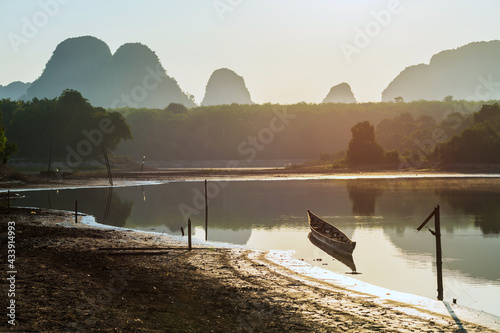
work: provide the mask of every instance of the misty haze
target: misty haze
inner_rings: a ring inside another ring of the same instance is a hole
[[[124,332],[375,332],[500,332],[500,206],[500,4],[493,0],[475,2],[379,0],[350,2],[193,0],[189,2],[40,0],[0,4],[3,15],[0,63],[0,216],[3,271],[1,331],[93,332],[98,330]]]

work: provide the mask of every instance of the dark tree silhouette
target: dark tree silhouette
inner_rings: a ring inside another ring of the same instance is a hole
[[[93,107],[77,90],[65,90],[58,99],[46,99],[40,100],[36,98],[27,102],[18,102],[16,109],[13,113],[8,129],[9,138],[19,146],[19,157],[38,158],[49,156],[49,152],[54,156],[61,158],[67,156],[69,151],[78,151],[81,159],[90,159],[102,156],[102,144],[107,149],[114,149],[120,141],[132,138],[130,130],[122,115],[116,112],[111,112],[99,107]],[[11,152],[13,147],[8,147]]]
[[[473,114],[474,124],[460,134],[441,144],[437,145],[432,157],[438,161],[452,163],[500,163],[500,107],[497,103],[492,105],[483,105],[480,111]]]
[[[350,140],[346,154],[347,163],[352,166],[365,164],[378,163],[383,162],[384,152],[381,146],[377,143],[375,139],[374,126],[367,121],[365,121],[357,124],[351,128],[352,135],[352,139]]]
[[[171,112],[175,114],[187,113],[188,112],[188,108],[182,104],[178,103],[170,103],[165,110],[166,111]]]

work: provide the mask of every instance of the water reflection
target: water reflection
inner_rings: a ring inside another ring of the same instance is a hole
[[[127,220],[131,213],[133,206],[133,201],[122,201],[118,194],[114,194],[116,195],[110,197],[110,203],[108,207],[105,211],[102,222],[109,225],[120,227],[125,227]],[[112,192],[109,193],[112,195]]]
[[[405,217],[420,215],[437,204],[444,205],[448,215],[473,216],[475,226],[479,228],[485,236],[491,236],[495,237],[500,235],[500,189],[500,183],[498,179],[479,180],[475,179],[449,180],[413,180],[353,180],[346,185],[352,205],[352,214],[363,216],[398,216],[402,219],[396,221],[398,232],[403,233],[414,221]],[[470,219],[459,219],[443,226],[447,231],[452,233],[454,229],[470,223]]]
[[[330,247],[325,246],[324,244],[320,242],[313,236],[312,237],[312,233],[308,233],[308,238],[310,242],[323,251],[335,259],[339,261],[351,269],[351,272],[356,273],[356,268],[352,254],[352,253],[349,254],[345,252],[341,253]]]
[[[252,229],[241,229],[235,230],[231,229],[209,228],[209,239],[213,241],[217,241],[241,245],[246,245],[248,242],[252,234]],[[203,235],[204,238],[204,232]]]
[[[475,215],[475,225],[480,228],[485,235],[494,235],[498,236],[500,233],[500,207],[499,202],[500,194],[495,191],[488,191],[477,189],[462,189],[459,191],[447,189],[438,192],[441,198],[450,204],[455,210],[467,215]]]
[[[406,229],[413,230],[436,204],[441,204],[444,222],[442,228],[449,233],[460,232],[464,228],[471,228],[471,223],[480,230],[482,235],[498,237],[500,232],[500,181],[490,180],[478,188],[473,186],[475,180],[462,180],[462,183],[470,183],[467,189],[462,185],[456,189],[448,183],[425,180],[355,180],[349,181],[320,180],[312,181],[231,182],[214,198],[210,199],[210,227],[228,230],[248,230],[257,229],[274,230],[282,228],[307,228],[306,210],[317,211],[319,215],[334,219],[346,227],[361,226],[375,227],[380,226],[387,230],[396,230],[397,235],[403,235]],[[195,209],[193,201],[196,192],[203,192],[203,182],[191,182],[138,187],[40,191],[26,192],[26,198],[17,200],[18,204],[73,210],[75,199],[81,211],[94,215],[99,222],[116,226],[141,227],[165,225],[172,232],[180,232],[180,228],[186,224],[185,218],[179,208],[182,203],[194,208],[191,218],[195,225],[200,226],[204,223],[204,210]]]
[[[349,195],[349,197],[352,202],[352,211],[354,215],[370,216],[375,214],[375,210],[376,202],[377,198],[384,192],[384,188],[376,187],[371,188],[366,186],[366,182],[363,180],[354,180],[347,183],[347,188]]]
[[[134,203],[132,200],[122,200],[119,189],[105,188],[97,189],[61,190],[35,191],[26,193],[26,198],[19,202],[19,205],[60,209],[70,211],[74,211],[75,207],[75,201],[78,201],[78,210],[87,214],[93,215],[98,221],[112,226],[123,227],[126,225],[128,219],[131,214]]]

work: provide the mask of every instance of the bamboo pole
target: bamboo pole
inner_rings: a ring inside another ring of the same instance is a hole
[[[188,249],[190,252],[192,248],[192,244],[191,235],[192,235],[191,230],[191,221],[192,220],[188,219]]]
[[[436,208],[435,220],[435,224],[436,252],[437,277],[438,293],[438,300],[443,300],[443,288],[442,265],[442,255],[441,242],[440,219],[440,209],[439,204]]]
[[[435,232],[428,228],[431,233],[435,236],[436,240],[436,264],[437,272],[438,300],[443,300],[443,288],[442,265],[442,255],[441,242],[440,219],[440,207],[438,204],[433,211],[426,219],[416,230],[419,231],[430,221],[432,217],[434,217],[435,223]]]
[[[204,183],[205,193],[205,241],[209,240],[208,239],[208,203],[207,186],[207,181],[206,179]]]

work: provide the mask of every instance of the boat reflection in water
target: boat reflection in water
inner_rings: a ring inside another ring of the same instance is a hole
[[[348,274],[362,274],[357,272],[352,253],[341,252],[330,246],[328,246],[321,242],[317,240],[311,232],[307,235],[311,243],[323,251],[348,267],[352,271]]]

